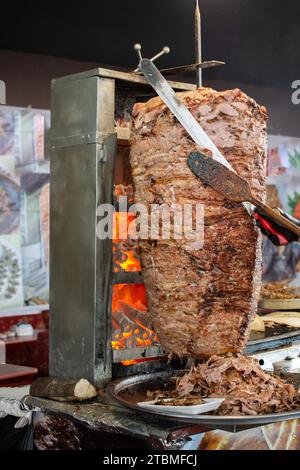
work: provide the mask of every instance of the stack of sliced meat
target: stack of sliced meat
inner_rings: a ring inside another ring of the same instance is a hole
[[[285,382],[277,376],[264,372],[254,358],[230,355],[226,357],[214,356],[206,363],[193,368],[178,381],[175,390],[166,392],[158,391],[154,392],[150,398],[160,399],[164,397],[184,400],[188,404],[197,398],[210,397],[222,397],[226,399],[215,413],[219,415],[255,415],[285,412],[300,408],[300,398],[299,394],[293,385]]]
[[[205,218],[204,247],[185,238],[164,240],[142,240],[140,244],[142,265],[151,318],[162,345],[167,352],[183,357],[207,358],[214,354],[225,354],[229,352],[240,352],[245,346],[251,320],[255,312],[260,285],[261,253],[261,238],[249,216],[241,205],[230,203],[212,189],[206,187],[192,173],[186,164],[189,153],[198,150],[210,155],[206,148],[198,148],[180,124],[159,98],[154,98],[148,102],[136,104],[133,110],[131,153],[131,161],[135,191],[135,202],[147,204],[150,212],[150,204],[203,204]],[[179,96],[239,175],[247,180],[255,197],[264,200],[266,143],[266,109],[237,89],[218,93],[211,89],[201,88],[193,92],[180,92]]]

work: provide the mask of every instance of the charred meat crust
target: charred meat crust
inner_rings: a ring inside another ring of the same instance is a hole
[[[183,357],[207,358],[214,354],[223,354],[242,351],[248,337],[250,322],[255,312],[260,286],[261,252],[261,237],[242,205],[230,203],[212,189],[203,185],[192,173],[187,166],[187,158],[190,152],[200,150],[209,154],[206,149],[198,148],[161,100],[157,96],[146,103],[137,103],[133,110],[132,127],[131,162],[135,193],[135,202],[145,204],[150,208],[151,203],[182,204],[203,203],[205,210],[204,248],[193,246],[186,240],[159,240],[155,243],[148,240],[141,240],[140,245],[142,263],[150,313],[162,345],[168,352]],[[264,201],[265,193],[266,128],[267,113],[265,109],[238,89],[218,93],[211,89],[201,88],[195,91],[179,93],[179,96],[237,172],[248,181],[254,196]]]

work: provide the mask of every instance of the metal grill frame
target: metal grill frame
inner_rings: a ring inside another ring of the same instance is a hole
[[[50,344],[49,367],[50,375],[65,379],[85,377],[98,387],[110,381],[113,375],[135,373],[137,369],[157,370],[161,360],[125,367],[118,368],[118,363],[127,360],[161,357],[163,353],[159,347],[145,347],[112,351],[111,344],[111,299],[113,283],[143,283],[141,273],[117,273],[113,277],[111,240],[99,240],[96,236],[97,217],[96,210],[100,203],[113,203],[114,168],[117,145],[117,138],[114,121],[116,90],[123,89],[130,96],[153,96],[153,92],[144,78],[136,74],[101,68],[52,80],[50,148],[51,166],[50,213]],[[171,86],[178,90],[194,90],[194,85],[170,81]]]

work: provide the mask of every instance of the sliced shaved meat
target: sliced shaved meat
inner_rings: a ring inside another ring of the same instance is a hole
[[[140,241],[141,258],[150,314],[163,349],[180,357],[208,358],[212,355],[241,352],[244,348],[250,331],[250,323],[255,313],[260,287],[261,259],[261,237],[244,208],[239,204],[230,203],[214,190],[204,185],[188,168],[187,161],[189,154],[198,149],[211,156],[209,150],[203,148],[199,149],[162,101],[157,96],[146,103],[139,103],[134,106],[131,135],[131,162],[136,202],[145,204],[150,214],[151,204],[166,205],[203,204],[205,217],[204,243],[192,243],[186,237],[154,240],[144,239]],[[200,88],[192,92],[178,93],[180,98],[238,174],[248,181],[252,192],[258,199],[264,200],[265,191],[266,133],[266,109],[237,89],[220,92],[207,88]],[[174,233],[174,223],[171,221],[171,232]]]
[[[257,414],[257,412],[250,408],[246,405],[242,403],[242,410],[241,410],[244,416],[245,415],[249,415],[256,416]]]
[[[192,370],[181,379],[180,388],[180,395],[183,396],[187,395],[194,390],[195,386],[195,385],[192,380]]]
[[[282,412],[300,409],[300,397],[298,392],[292,384],[287,383],[279,377],[262,370],[256,360],[250,357],[229,355],[225,357],[212,356],[209,361],[192,368],[187,374],[177,380],[176,388],[168,392],[168,396],[177,397],[221,397],[225,399],[215,414],[224,415],[256,415]],[[156,397],[163,396],[164,392],[156,391]]]

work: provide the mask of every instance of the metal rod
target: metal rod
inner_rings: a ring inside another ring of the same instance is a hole
[[[171,49],[167,46],[164,46],[162,50],[150,59],[153,62],[158,58],[165,54],[169,54],[170,50]]]
[[[137,43],[134,45],[134,49],[137,53],[140,61],[141,59],[142,61],[141,48],[141,44]]]
[[[141,44],[137,43],[135,44],[134,45],[134,49],[137,53],[139,58],[139,63],[142,59],[141,50],[142,47]],[[137,67],[134,71],[134,73],[138,72],[139,71],[139,67]]]
[[[198,0],[196,0],[195,17],[195,62],[197,63],[201,63],[202,61],[202,51],[201,30],[201,17],[199,5]],[[196,71],[196,81],[197,87],[201,87],[202,85],[202,72],[201,68],[197,68]]]

